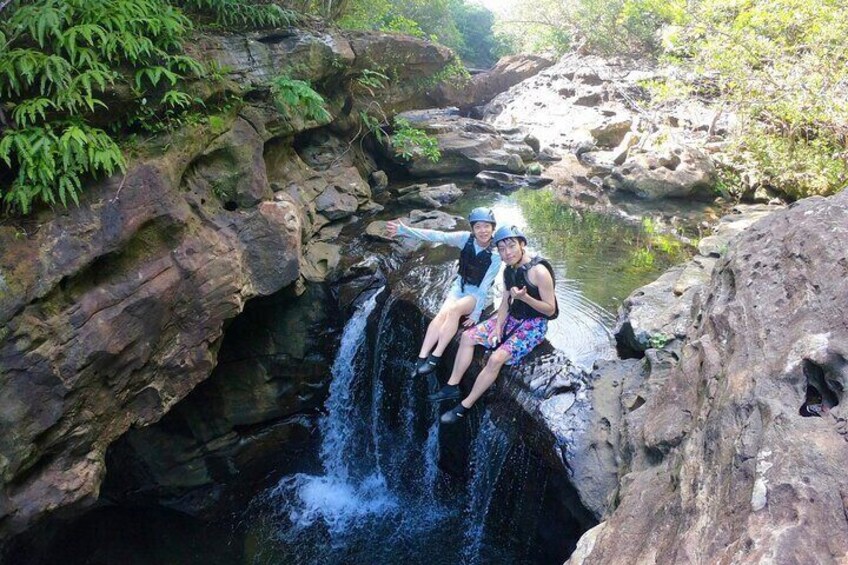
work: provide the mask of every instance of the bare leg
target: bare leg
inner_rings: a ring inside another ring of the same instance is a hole
[[[476,299],[470,296],[466,296],[453,303],[450,308],[443,309],[445,316],[438,334],[438,341],[432,353],[440,358],[455,335],[459,326],[460,317],[469,315],[473,310],[476,304]]]
[[[447,384],[455,386],[461,382],[464,374],[472,362],[473,358],[475,342],[468,332],[463,332],[451,375]]]
[[[444,307],[429,324],[419,354],[419,358],[426,358],[438,341],[442,324],[444,320]]]
[[[503,350],[499,349],[491,354],[487,363],[483,370],[479,373],[471,391],[467,397],[461,403],[464,408],[471,408],[474,404],[496,380],[502,367],[509,359],[509,353]]]

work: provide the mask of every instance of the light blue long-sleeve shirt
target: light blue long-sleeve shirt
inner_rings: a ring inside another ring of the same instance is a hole
[[[451,290],[451,295],[469,295],[474,297],[476,301],[475,307],[469,317],[474,323],[478,322],[483,309],[487,302],[487,297],[492,284],[501,267],[501,259],[497,252],[493,250],[491,263],[485,274],[481,284],[477,286],[466,283],[463,293],[461,289],[461,277],[457,276],[452,283]],[[473,236],[471,232],[445,232],[436,230],[413,228],[401,224],[398,228],[398,235],[417,239],[428,242],[444,244],[462,249]],[[474,244],[475,253],[483,252],[484,247],[479,246],[475,239]]]

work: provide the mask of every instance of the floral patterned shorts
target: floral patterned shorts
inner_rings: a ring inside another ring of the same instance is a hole
[[[507,314],[503,335],[508,337],[494,349],[504,349],[510,356],[507,365],[515,365],[525,356],[544,340],[547,330],[548,319],[542,318],[534,318],[523,320],[518,320]],[[485,321],[464,332],[471,337],[475,344],[483,345],[490,349],[488,338],[494,330],[497,316],[493,316]]]

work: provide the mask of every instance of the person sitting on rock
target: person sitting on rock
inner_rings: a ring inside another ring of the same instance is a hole
[[[549,320],[558,317],[558,306],[554,290],[555,286],[553,268],[548,261],[538,257],[531,258],[526,252],[527,239],[516,226],[503,226],[495,232],[493,239],[502,260],[506,265],[504,273],[504,289],[497,315],[483,323],[463,332],[451,375],[447,384],[438,391],[427,396],[430,401],[455,400],[461,397],[459,385],[473,358],[475,345],[483,345],[494,350],[477,378],[469,395],[453,408],[441,415],[441,422],[448,424],[455,423],[463,419],[470,408],[495,381],[503,365],[515,365],[545,339]]]
[[[493,251],[492,236],[496,223],[492,209],[474,208],[468,218],[473,232],[446,232],[408,227],[397,220],[387,222],[386,231],[390,237],[401,236],[437,243],[442,243],[460,248],[459,271],[450,288],[446,299],[437,314],[429,325],[419,353],[416,371],[417,375],[430,375],[436,368],[445,349],[456,333],[462,316],[467,316],[464,326],[469,327],[477,323],[484,307],[489,289],[500,268],[501,258]]]

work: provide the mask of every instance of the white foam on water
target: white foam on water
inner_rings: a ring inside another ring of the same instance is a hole
[[[319,476],[302,474],[285,478],[278,486],[275,493],[281,500],[286,501],[280,511],[287,514],[294,530],[292,534],[311,528],[320,522],[332,536],[345,533],[352,527],[364,525],[362,521],[372,517],[380,518],[397,510],[399,505],[398,501],[388,489],[384,476],[378,474],[370,475],[354,483],[334,476]]]

